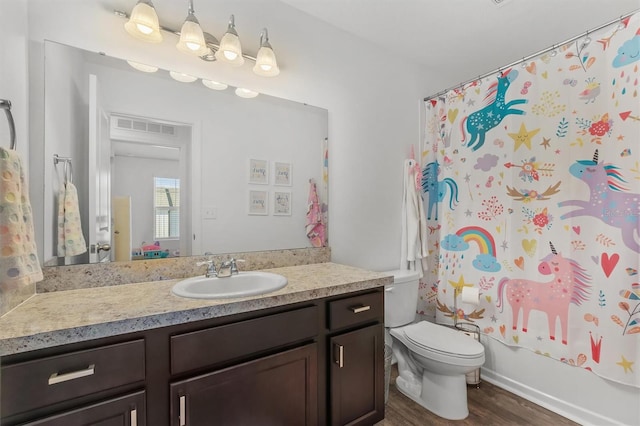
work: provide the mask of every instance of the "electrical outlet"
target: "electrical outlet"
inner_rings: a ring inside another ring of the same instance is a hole
[[[203,210],[203,219],[208,220],[213,220],[217,219],[217,207],[205,207]]]

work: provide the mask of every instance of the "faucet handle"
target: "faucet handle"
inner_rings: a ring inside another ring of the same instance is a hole
[[[207,259],[209,260],[198,262],[197,261],[196,266],[202,266],[207,265],[206,277],[216,276],[217,272],[215,264],[215,261],[212,259]]]
[[[231,271],[232,275],[234,273],[238,274],[239,273],[237,265],[237,262],[245,262],[245,260],[243,259],[239,259],[231,258],[229,262],[230,262],[231,267]]]

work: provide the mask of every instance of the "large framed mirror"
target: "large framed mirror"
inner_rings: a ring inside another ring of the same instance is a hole
[[[44,209],[42,219],[44,223],[44,264],[48,266],[79,263],[130,260],[154,257],[181,256],[313,247],[305,231],[311,183],[315,183],[324,216],[328,210],[326,205],[328,112],[324,109],[261,94],[251,99],[237,96],[233,88],[213,91],[198,78],[191,82],[181,82],[171,78],[168,71],[143,72],[124,60],[49,41],[45,41],[44,148]],[[74,185],[78,195],[77,208],[87,251],[78,255],[68,255],[60,250],[62,214],[59,208],[69,181]]]

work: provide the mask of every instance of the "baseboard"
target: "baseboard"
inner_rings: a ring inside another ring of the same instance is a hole
[[[499,374],[493,371],[483,367],[481,370],[481,379],[541,406],[562,416],[582,425],[595,425],[599,426],[606,425],[619,425],[620,423],[589,410],[561,400]]]

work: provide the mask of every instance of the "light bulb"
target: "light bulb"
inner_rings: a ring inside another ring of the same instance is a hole
[[[137,29],[144,34],[148,34],[147,35],[153,32],[153,28],[150,27],[146,25],[139,23],[137,24],[136,25]]]
[[[231,61],[235,60],[238,56],[239,55],[235,52],[226,50],[222,52],[226,58]]]

